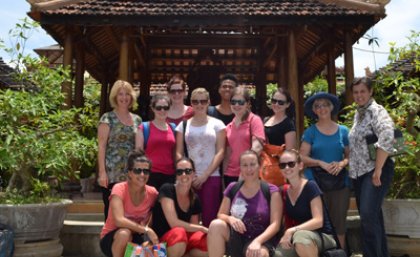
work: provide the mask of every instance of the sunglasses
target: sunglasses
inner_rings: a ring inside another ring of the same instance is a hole
[[[158,111],[164,110],[167,111],[171,108],[168,106],[155,106],[154,109]]]
[[[138,174],[136,175],[143,173],[145,175],[150,175],[151,171],[150,169],[134,168],[132,169],[134,170],[132,170],[134,174]]]
[[[326,103],[322,104],[318,104],[314,105],[314,107],[315,109],[328,108],[330,107],[330,104]]]
[[[184,89],[170,89],[169,92],[171,94],[180,94],[184,92]]]
[[[272,104],[276,104],[281,106],[286,104],[287,102],[288,101],[280,100],[272,98],[271,101]]]
[[[186,175],[190,175],[193,171],[193,169],[189,168],[185,168],[187,169],[176,169],[176,175],[179,176],[183,175],[185,173]]]
[[[282,163],[282,162],[279,163],[279,167],[282,169],[285,169],[286,167],[293,168],[296,166],[297,162],[296,161],[292,161],[290,162],[286,162]]]
[[[199,104],[204,105],[208,103],[208,99],[204,100],[191,100],[191,104],[193,105],[197,105]]]
[[[241,99],[239,100],[232,99],[231,101],[230,99],[230,103],[231,105],[235,105],[237,104],[242,106],[245,105],[246,101]]]

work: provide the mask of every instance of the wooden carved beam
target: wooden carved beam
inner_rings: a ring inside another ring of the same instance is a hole
[[[117,52],[118,51],[120,50],[120,45],[118,40],[113,30],[110,26],[106,26],[105,29],[106,34],[107,34],[110,39],[112,44]]]

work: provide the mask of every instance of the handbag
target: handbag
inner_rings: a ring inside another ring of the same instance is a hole
[[[314,179],[318,185],[321,190],[325,192],[343,189],[345,186],[345,178],[347,171],[344,167],[337,175],[332,175],[322,168],[318,166],[319,167],[311,167]]]
[[[285,148],[285,144],[281,146],[269,144],[264,144],[262,150],[260,154],[261,165],[260,172],[260,179],[267,182],[278,186],[282,185],[286,182],[284,177],[279,166],[279,157],[283,152]]]
[[[397,129],[394,129],[394,133],[393,148],[392,153],[389,154],[390,158],[391,157],[399,155],[406,153],[406,148],[403,135],[401,130]],[[372,160],[376,160],[376,153],[378,137],[374,133],[366,136],[365,137],[366,142],[368,147],[369,157]]]
[[[126,247],[124,257],[167,257],[166,243],[159,243],[154,245],[144,244],[140,245],[133,243],[129,242]]]

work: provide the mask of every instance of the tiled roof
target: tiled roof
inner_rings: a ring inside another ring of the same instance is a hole
[[[278,16],[287,17],[294,16],[300,17],[323,16],[349,16],[371,14],[367,11],[358,9],[350,9],[338,6],[334,4],[327,4],[314,0],[191,0],[185,1],[173,0],[89,0],[73,4],[53,10],[47,10],[42,12],[46,14],[58,15],[119,16],[147,16],[151,17],[164,16],[176,16],[180,15],[193,17],[198,16],[242,16],[257,17]]]
[[[29,89],[34,87],[33,86],[33,85],[26,81],[18,81],[14,78],[14,74],[16,71],[4,62],[2,58],[0,56],[0,88],[2,89],[4,88],[19,89],[24,87]]]

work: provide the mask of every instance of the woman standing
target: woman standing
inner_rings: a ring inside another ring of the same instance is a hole
[[[116,184],[113,188],[110,198],[110,203],[109,216],[101,232],[100,246],[103,253],[109,257],[120,257],[124,256],[125,249],[128,242],[132,242],[140,244],[144,241],[142,235],[146,235],[154,244],[158,243],[158,238],[156,234],[152,229],[148,227],[151,217],[151,208],[157,199],[158,193],[155,188],[146,185],[150,172],[151,164],[143,152],[137,151],[129,153],[127,162],[128,174],[127,173],[128,181]]]
[[[219,167],[224,155],[225,140],[226,136],[225,130],[225,126],[221,120],[208,116],[207,111],[209,104],[209,93],[203,88],[196,88],[191,95],[191,101],[194,111],[194,116],[186,122],[184,134],[184,123],[180,123],[176,128],[177,132],[177,159],[180,159],[184,154],[184,136],[185,134],[185,145],[187,149],[189,157],[193,160],[196,165],[196,175],[193,181],[193,186],[198,194],[203,206],[202,221],[204,226],[208,226],[212,220],[216,218],[218,209],[221,201],[220,197],[222,188],[222,183],[220,175]]]
[[[277,249],[282,257],[297,256],[317,256],[323,250],[335,247],[336,243],[334,239],[332,226],[328,218],[327,211],[322,202],[322,193],[316,183],[308,180],[303,177],[303,164],[297,151],[293,150],[286,150],[281,156],[279,160],[281,169],[290,184],[282,191],[285,209],[284,213],[286,222],[286,230],[281,238]],[[324,248],[322,248],[321,235],[324,242]],[[287,222],[292,220],[294,222]]]
[[[269,144],[280,146],[284,144],[286,149],[294,149],[296,146],[296,132],[294,120],[293,102],[291,97],[289,93],[283,88],[279,87],[273,94],[271,98],[271,108],[274,114],[265,121],[264,125],[264,129],[267,140]]]
[[[191,159],[183,157],[176,162],[176,184],[164,184],[161,188],[159,194],[159,200],[153,210],[154,221],[153,226],[161,241],[167,243],[168,256],[175,257],[187,256],[196,257],[202,257],[207,256],[207,228],[199,224],[199,218],[201,211],[201,205],[197,195],[193,192],[192,185],[195,174],[194,164]]]
[[[256,256],[263,257],[273,256],[276,243],[276,235],[280,228],[282,212],[282,201],[277,187],[259,180],[259,158],[257,153],[251,150],[246,150],[240,157],[240,163],[241,175],[244,181],[232,183],[227,187],[224,193],[224,197],[218,213],[218,219],[214,220],[209,227],[208,242],[209,257],[221,257],[225,255],[229,255],[233,257],[252,257]]]
[[[345,248],[345,235],[346,229],[345,225],[350,198],[350,183],[346,169],[344,169],[348,164],[349,147],[348,136],[348,128],[342,125],[338,125],[331,117],[337,114],[339,109],[339,101],[337,97],[328,93],[320,92],[310,97],[305,103],[305,114],[311,118],[316,119],[316,123],[307,128],[302,137],[302,141],[300,151],[304,163],[308,168],[305,172],[305,176],[310,180],[315,179],[324,194],[324,199],[330,214],[331,220],[336,230],[340,243],[341,247]],[[334,186],[329,188],[324,185],[324,181],[335,181]]]
[[[98,183],[102,191],[104,206],[104,215],[106,220],[108,214],[110,193],[115,183],[126,180],[126,167],[128,153],[135,148],[135,137],[138,127],[141,122],[141,118],[129,111],[135,102],[136,96],[131,84],[125,81],[119,80],[114,83],[109,98],[113,111],[103,114],[99,122],[98,131],[98,166],[99,170],[98,177]]]
[[[355,79],[351,86],[353,97],[357,105],[357,110],[354,119],[354,123],[349,135],[350,147],[350,177],[353,179],[356,199],[361,221],[363,250],[363,257],[370,257],[389,256],[382,212],[382,204],[385,197],[389,190],[394,173],[394,162],[389,156],[393,149],[394,131],[394,123],[384,107],[376,103],[372,96],[373,94],[372,81],[368,78],[363,78]],[[365,137],[373,134],[377,136],[376,160],[372,160],[369,155]]]
[[[235,116],[231,123],[228,124],[226,128],[227,144],[223,167],[224,165],[224,184],[226,188],[230,183],[238,180],[240,172],[239,157],[245,151],[250,149],[253,150],[259,154],[262,149],[262,145],[265,141],[264,126],[261,119],[250,111],[251,98],[248,90],[243,87],[236,87],[233,91],[230,102],[232,110]]]
[[[193,116],[193,110],[191,106],[185,106],[184,102],[186,95],[186,82],[178,75],[174,75],[167,84],[167,90],[169,94],[170,98],[172,102],[171,108],[169,110],[167,120],[170,123],[175,123],[177,126],[181,121],[186,120]]]
[[[136,149],[145,150],[145,153],[152,162],[152,172],[149,179],[148,184],[154,187],[158,190],[165,183],[174,183],[175,179],[174,161],[175,153],[175,138],[174,129],[167,121],[168,111],[171,105],[171,99],[166,95],[154,95],[151,100],[151,109],[153,112],[153,120],[149,122],[144,122],[140,125],[136,135]]]

